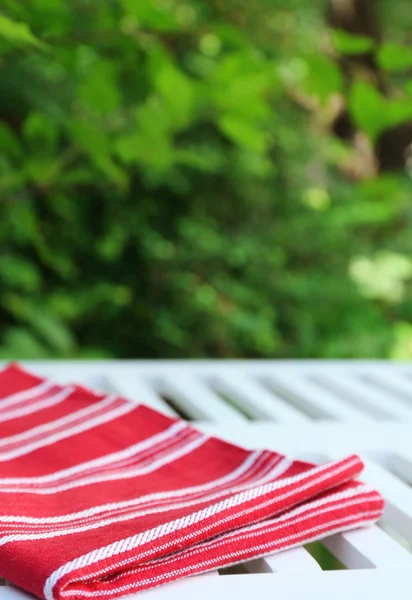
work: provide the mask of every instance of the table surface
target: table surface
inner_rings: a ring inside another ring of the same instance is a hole
[[[139,594],[148,600],[176,600],[195,595],[198,600],[227,598],[230,593],[240,600],[258,594],[260,599],[294,600],[305,595],[318,600],[366,597],[406,599],[411,597],[412,569],[412,365],[379,361],[130,361],[23,361],[27,368],[61,382],[75,381],[110,393],[117,393],[165,412],[191,421],[202,430],[249,448],[269,448],[301,459],[318,462],[356,452],[364,459],[366,466],[362,479],[380,490],[387,500],[383,519],[375,527],[327,537],[322,543],[346,568],[341,570],[324,570],[306,548],[297,548],[243,564],[230,573],[207,573]],[[9,586],[0,587],[0,600],[30,599],[28,595]]]

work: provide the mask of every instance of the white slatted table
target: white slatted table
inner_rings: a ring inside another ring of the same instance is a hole
[[[223,600],[231,595],[238,600],[249,599],[253,594],[261,600],[301,600],[303,595],[316,600],[339,600],[367,597],[409,599],[412,594],[412,366],[381,361],[337,362],[331,361],[132,361],[48,362],[26,361],[26,367],[60,382],[75,381],[104,391],[117,393],[147,404],[170,415],[181,415],[205,431],[250,448],[270,448],[301,459],[320,461],[358,451],[367,464],[363,480],[378,488],[385,497],[387,504],[382,522],[370,528],[332,536],[321,542],[347,569],[325,571],[306,548],[297,548],[243,564],[227,573],[212,572],[145,592],[141,596],[150,600],[180,600],[194,596],[199,600],[214,598]],[[0,587],[0,600],[24,600],[28,595],[11,587]]]

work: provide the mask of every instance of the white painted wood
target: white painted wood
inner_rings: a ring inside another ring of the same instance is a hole
[[[230,405],[225,403],[214,393],[201,382],[191,377],[188,374],[183,377],[162,377],[158,385],[158,389],[160,393],[171,396],[175,401],[191,418],[196,419],[213,421],[226,420],[233,422],[243,422],[247,419],[238,411]]]
[[[251,573],[286,573],[290,572],[301,573],[305,573],[315,571],[322,571],[319,565],[309,552],[303,548],[293,548],[268,557],[252,560],[243,564],[246,570]]]
[[[57,361],[56,363],[44,362],[39,368],[29,365],[26,367],[34,373],[51,379],[57,383],[62,384],[73,383],[73,382],[84,385],[87,387],[91,387],[96,390],[103,390],[104,386],[104,370],[91,370],[77,369],[74,367],[66,367],[64,362]]]
[[[0,587],[0,600],[33,600],[33,596],[23,591],[24,590],[17,589],[11,586]]]
[[[392,421],[387,423],[379,422],[364,425],[316,422],[291,427],[273,423],[253,422],[233,425],[229,422],[205,423],[196,423],[197,427],[208,433],[222,437],[234,443],[250,447],[266,448],[276,450],[294,456],[311,456],[327,449],[339,456],[351,453],[367,453],[375,451],[390,452],[396,447],[400,453],[404,453],[411,449],[411,425],[406,423],[400,425]]]
[[[402,454],[400,454],[395,452],[391,454],[388,460],[388,469],[410,486],[412,485],[412,448]]]
[[[363,480],[378,489],[385,496],[386,504],[383,520],[389,524],[393,529],[401,533],[407,539],[412,542],[412,489],[406,484],[394,475],[375,464],[369,461],[365,461],[366,467],[362,477]]]
[[[362,530],[352,531],[331,536],[322,541],[324,546],[344,564],[347,568],[358,569],[400,567],[404,567],[412,569],[412,554],[405,549],[396,542],[386,533],[376,526]]]
[[[389,535],[396,542],[401,546],[406,549],[412,554],[412,543],[403,537],[401,533],[395,530],[386,522],[381,520],[378,526]]]
[[[400,400],[404,399],[409,406],[412,406],[412,379],[407,378],[403,373],[387,369],[378,369],[371,371],[366,375],[367,379],[385,389],[395,395]]]
[[[347,402],[353,405],[361,406],[372,416],[383,419],[410,419],[412,415],[412,411],[401,401],[395,396],[383,390],[379,390],[369,385],[365,382],[355,377],[351,377],[349,373],[339,373],[336,371],[327,370],[319,376],[319,380],[326,385],[344,395]]]
[[[332,419],[351,422],[362,422],[370,419],[363,413],[356,408],[344,402],[337,396],[326,389],[304,377],[297,374],[292,377],[286,374],[269,375],[268,380],[271,386],[284,392],[295,404],[314,418],[321,419]]]
[[[202,581],[191,578],[147,591],[142,594],[131,596],[131,600],[142,598],[146,600],[182,600],[182,598],[196,598],[196,600],[226,600],[230,598],[245,600],[257,599],[262,600],[301,600],[305,598],[317,600],[362,600],[369,598],[380,600],[411,600],[411,569],[400,568],[398,569],[377,569],[319,572],[296,576],[296,573],[279,573],[273,576],[267,574],[243,575],[231,575]]]
[[[237,360],[157,360],[115,359],[113,360],[86,360],[44,361],[27,360],[20,362],[23,366],[38,373],[52,373],[57,367],[76,374],[76,380],[91,374],[102,373],[108,369],[114,369],[120,372],[130,371],[144,377],[156,377],[160,374],[176,376],[180,373],[188,372],[194,377],[212,377],[218,373],[227,373],[233,375],[239,372],[249,377],[259,377],[271,374],[283,374],[287,373],[292,377],[298,374],[302,376],[316,376],[331,370],[342,374],[347,377],[359,376],[389,369],[391,372],[412,378],[412,367],[404,362],[389,362],[385,360],[364,360],[360,361],[346,360],[330,360],[326,361],[316,360]],[[0,360],[0,366],[5,366],[8,361]]]
[[[266,419],[293,424],[298,423],[307,422],[309,418],[293,406],[283,400],[274,392],[269,392],[261,385],[237,372],[235,377],[227,374],[217,375],[213,380],[213,384],[220,392],[229,396],[249,415],[255,419]]]
[[[141,403],[151,407],[168,415],[177,417],[177,413],[158,395],[155,390],[139,377],[131,373],[125,373],[121,374],[117,372],[109,372],[105,377],[107,382],[106,385],[112,391],[132,400],[136,401],[136,403]]]

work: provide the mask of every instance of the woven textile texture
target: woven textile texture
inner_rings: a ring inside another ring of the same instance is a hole
[[[382,515],[384,501],[378,492],[354,479],[362,472],[362,461],[355,455],[318,466],[293,460],[269,450],[250,451],[206,435],[182,420],[170,418],[144,405],[139,405],[121,397],[99,394],[75,384],[62,386],[35,376],[14,364],[0,372],[0,576],[41,598],[56,599],[115,598],[184,577],[265,555],[321,538],[328,534],[371,524]]]

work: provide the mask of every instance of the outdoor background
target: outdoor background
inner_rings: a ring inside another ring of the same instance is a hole
[[[0,358],[141,357],[412,358],[412,13],[410,0],[2,0],[0,11]]]

